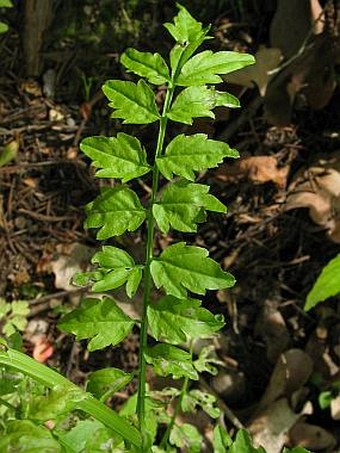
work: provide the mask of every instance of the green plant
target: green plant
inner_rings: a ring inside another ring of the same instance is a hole
[[[29,313],[29,305],[27,301],[14,301],[10,303],[5,300],[4,298],[0,298],[0,317],[1,333],[7,337],[9,337],[18,331],[23,332],[27,324],[27,317]]]
[[[324,301],[330,297],[335,296],[340,293],[340,254],[334,258],[323,268],[321,273],[318,277],[308,294],[304,308],[306,311],[309,310],[321,302]]]
[[[0,8],[9,8],[13,7],[13,4],[11,0],[0,0]],[[0,34],[2,34],[8,31],[8,25],[0,21]]]
[[[234,278],[209,257],[206,249],[181,242],[171,245],[159,253],[155,251],[155,228],[166,234],[171,228],[184,232],[196,232],[198,223],[205,221],[206,211],[226,212],[226,207],[209,192],[209,186],[194,183],[196,172],[217,166],[225,157],[237,158],[239,153],[224,143],[209,139],[205,134],[179,135],[169,141],[166,134],[169,121],[191,125],[197,117],[214,117],[213,109],[218,106],[239,107],[239,99],[214,87],[223,80],[220,76],[254,63],[252,56],[235,52],[214,52],[207,50],[193,55],[208,38],[209,27],[204,28],[181,5],[174,22],[164,24],[176,42],[170,53],[170,68],[160,55],[127,49],[120,60],[128,70],[142,78],[138,82],[115,80],[108,80],[102,88],[113,109],[112,117],[122,119],[125,124],[144,124],[158,123],[157,145],[154,155],[146,151],[138,139],[122,132],[115,137],[89,137],[81,143],[81,150],[93,160],[99,178],[111,178],[121,181],[103,189],[98,197],[87,206],[86,228],[97,228],[97,238],[105,241],[129,231],[136,231],[146,220],[147,236],[144,262],[138,264],[126,251],[107,244],[91,259],[97,270],[76,275],[73,281],[79,285],[90,285],[93,293],[110,291],[125,285],[127,296],[132,299],[143,281],[143,304],[141,320],[131,319],[110,296],[85,298],[79,307],[64,317],[59,325],[63,331],[75,334],[78,340],[87,339],[89,351],[118,345],[136,325],[140,327],[140,345],[137,395],[132,396],[118,414],[104,404],[108,397],[125,386],[134,376],[114,367],[92,373],[85,392],[57,373],[4,344],[0,357],[0,364],[19,370],[52,390],[39,399],[27,420],[12,421],[0,444],[2,449],[20,445],[19,435],[41,439],[39,447],[49,451],[75,451],[75,439],[81,438],[86,430],[104,430],[107,439],[107,427],[116,434],[111,439],[110,448],[124,449],[124,444],[131,451],[172,451],[176,448],[186,448],[193,452],[200,451],[202,438],[196,427],[190,424],[176,425],[176,416],[180,410],[192,412],[199,406],[215,419],[220,413],[214,397],[196,388],[190,388],[190,381],[197,381],[201,371],[215,373],[216,358],[210,356],[210,347],[203,348],[196,357],[193,352],[195,340],[212,336],[224,326],[223,316],[209,313],[191,294],[203,295],[209,290],[228,288],[234,285]],[[157,392],[148,389],[145,375],[148,364],[159,375],[183,380],[181,389],[172,388]],[[152,191],[146,207],[140,202],[138,195],[125,183],[152,173]],[[68,414],[76,409],[86,412],[97,420],[81,421],[69,432],[57,424]],[[165,85],[166,94],[161,114],[157,108],[154,91],[149,85]],[[226,436],[218,429],[220,441],[215,440],[215,451],[223,451]],[[57,427],[50,432],[41,423],[53,419]],[[153,287],[166,292],[160,300],[154,300]],[[171,417],[164,409],[172,402],[177,402],[174,413]],[[161,176],[169,182],[160,189]],[[153,339],[152,344],[148,342],[148,331]]]

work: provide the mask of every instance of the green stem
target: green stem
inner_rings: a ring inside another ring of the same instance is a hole
[[[189,378],[185,377],[179,398],[175,408],[174,412],[161,441],[160,446],[161,449],[165,449],[167,443],[177,417],[179,413],[181,408],[181,404],[185,394],[187,393]]]
[[[28,356],[18,351],[8,348],[6,351],[0,352],[0,364],[17,370],[31,377],[49,388],[59,385],[69,388],[75,388],[81,391],[81,389],[70,381],[55,371],[40,363]],[[122,417],[119,416],[116,412],[97,400],[90,394],[84,392],[87,397],[77,403],[77,408],[89,414],[108,427],[138,448],[141,448],[141,438],[140,434],[135,427],[134,427]]]
[[[144,355],[147,345],[148,324],[147,311],[151,294],[152,281],[150,267],[153,256],[154,234],[155,224],[152,209],[157,197],[159,178],[159,171],[155,161],[153,168],[152,191],[148,208],[147,219],[147,234],[146,255],[144,284],[143,309],[141,324],[139,360],[139,375],[138,386],[137,409],[138,419],[144,445],[146,445],[147,439],[145,425],[145,408],[146,386],[146,363]],[[167,91],[162,114],[160,121],[157,144],[155,154],[155,158],[161,156],[163,151],[167,120],[167,116],[174,92],[174,87],[169,87]]]

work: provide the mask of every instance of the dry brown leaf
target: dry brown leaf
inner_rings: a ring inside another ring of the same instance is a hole
[[[93,254],[93,249],[82,244],[74,243],[75,244],[59,246],[57,248],[59,255],[57,259],[51,262],[51,266],[52,270],[55,275],[55,287],[59,289],[70,290],[75,289],[70,283],[71,279],[75,273],[85,271],[88,265],[90,256]]]
[[[302,415],[294,413],[290,407],[286,398],[282,398],[274,402],[255,418],[247,427],[252,435],[255,446],[260,446],[264,447],[267,453],[280,453],[287,440],[287,434],[292,427],[300,417]]]
[[[280,356],[274,369],[268,386],[259,404],[259,410],[268,406],[281,397],[289,397],[306,383],[313,370],[313,364],[311,358],[303,351],[299,349],[290,349]]]
[[[294,425],[290,431],[289,436],[291,445],[295,446],[297,445],[313,451],[315,450],[332,449],[336,446],[336,440],[332,434],[324,429],[318,426],[309,424],[302,421],[300,421]]]
[[[225,81],[233,84],[243,86],[249,88],[253,88],[256,84],[262,97],[265,95],[270,75],[269,72],[278,67],[278,66],[282,58],[281,50],[277,48],[268,48],[261,46],[255,56],[256,63],[255,64],[233,72],[224,77]]]
[[[324,31],[325,23],[325,14],[323,9],[320,4],[319,0],[310,0],[311,19],[312,23],[313,32],[315,35],[320,34]]]
[[[332,400],[330,405],[331,415],[334,420],[340,420],[340,395],[333,399]]]
[[[308,208],[311,219],[317,224],[325,228],[329,237],[335,242],[340,243],[340,172],[332,168],[325,168],[321,167],[312,167],[304,171],[302,175],[298,175],[289,188],[287,201],[284,207],[286,211],[299,208]]]
[[[245,177],[256,183],[274,182],[278,187],[283,188],[285,187],[289,170],[289,166],[279,167],[276,157],[272,156],[254,156],[250,157],[245,157],[240,159],[233,164],[221,165],[215,173],[215,177],[219,180],[225,182],[233,181],[235,179]]]
[[[321,109],[328,104],[336,86],[334,64],[334,54],[335,38],[331,37],[324,29],[325,15],[318,0],[303,1],[299,0],[279,0],[278,6],[271,25],[271,45],[280,49],[288,62],[282,69],[271,78],[267,87],[265,103],[265,115],[267,120],[274,125],[283,126],[289,123],[291,119],[292,107],[297,94],[301,92],[311,109]]]
[[[255,334],[263,339],[266,346],[266,353],[268,360],[272,363],[276,363],[281,353],[287,349],[290,339],[290,338],[284,319],[277,307],[275,302],[269,300],[265,302],[260,314],[257,318],[255,326]]]
[[[270,38],[271,46],[280,49],[285,58],[289,58],[296,54],[299,50],[311,28],[311,15],[310,6],[308,1],[294,0],[278,0],[277,8],[270,27]]]
[[[264,106],[266,119],[271,123],[280,126],[286,125],[290,122],[292,107],[295,99],[298,93],[303,93],[305,101],[311,108],[316,110],[324,108],[329,102],[333,94],[336,84],[335,80],[334,59],[333,47],[327,34],[321,34],[314,37],[309,46],[303,51],[301,55],[294,59],[278,73],[270,79],[267,89]]]

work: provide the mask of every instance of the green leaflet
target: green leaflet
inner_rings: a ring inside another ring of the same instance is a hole
[[[138,288],[142,275],[142,271],[141,266],[137,267],[132,257],[126,252],[118,248],[111,246],[103,246],[101,251],[96,253],[93,257],[91,261],[94,264],[98,264],[101,278],[97,278],[96,282],[93,284],[92,291],[97,292],[103,292],[117,288],[127,283],[126,290],[128,297],[132,298]]]
[[[168,67],[161,55],[157,53],[144,52],[140,52],[137,50],[129,47],[123,54],[121,58],[121,63],[129,70],[138,75],[147,79],[151,84],[160,85],[171,81]]]
[[[59,324],[59,329],[76,335],[78,340],[87,339],[91,339],[88,345],[88,350],[92,351],[103,348],[110,345],[115,345],[124,339],[131,330],[135,322],[125,314],[118,306],[112,298],[105,297],[102,299],[88,298],[83,300],[81,306],[65,316],[63,318]]]
[[[240,429],[237,433],[235,441],[232,444],[227,451],[230,453],[266,453],[263,447],[255,448],[253,445],[252,439],[250,435],[245,429]]]
[[[222,162],[225,157],[235,158],[239,157],[239,153],[234,149],[230,148],[226,143],[209,139],[206,134],[197,134],[189,136],[182,134],[174,138],[167,147],[164,155],[156,159],[156,164],[163,175],[170,181],[174,174],[183,177],[192,181],[196,178],[194,171],[200,171],[209,168],[215,167]]]
[[[201,307],[201,301],[193,299],[179,299],[173,296],[166,296],[148,307],[148,319],[150,328],[152,335],[156,340],[174,344],[179,344],[191,340],[213,335],[224,326],[223,315],[214,315],[209,311]]]
[[[138,139],[124,133],[118,133],[116,138],[112,137],[106,137],[102,136],[85,138],[80,145],[82,152],[92,159],[95,167],[101,169],[96,172],[96,176],[100,178],[117,178],[121,179],[123,183],[139,177],[149,172],[151,167],[147,164],[145,148],[143,149]]]
[[[194,413],[197,405],[202,407],[202,408],[210,417],[215,418],[219,417],[221,413],[220,409],[216,405],[216,397],[206,392],[204,392],[198,389],[194,389],[185,394],[182,401],[181,405],[181,409],[185,412],[189,412]]]
[[[304,308],[305,310],[309,310],[319,303],[325,300],[330,297],[335,296],[340,293],[340,253],[326,265],[317,279],[309,293],[308,293],[306,302]]]
[[[198,357],[193,363],[196,370],[200,373],[207,372],[213,375],[217,375],[218,371],[217,367],[215,365],[223,365],[223,361],[222,363],[216,356],[213,344],[208,346],[203,347],[200,352]]]
[[[166,28],[176,41],[182,44],[195,41],[202,31],[202,24],[194,19],[186,9],[182,5],[178,4],[177,5],[179,12],[174,18],[172,23],[165,23],[164,26]]]
[[[251,55],[243,53],[226,51],[214,52],[210,50],[207,50],[196,55],[186,62],[176,80],[176,85],[189,86],[211,84],[216,84],[224,81],[218,74],[226,74],[249,65],[255,63],[255,58]]]
[[[178,181],[180,182],[171,183],[167,185],[162,195],[160,200],[153,205],[153,214],[159,227],[163,233],[167,233],[171,227],[180,231],[187,232],[193,232],[197,231],[197,222],[202,222],[206,219],[205,210],[226,213],[226,207],[215,197],[209,193],[209,186],[190,183],[186,181]]]
[[[152,364],[156,373],[161,376],[165,376],[172,375],[174,379],[178,379],[182,377],[187,377],[194,380],[198,380],[198,375],[192,364],[192,358],[190,353],[172,345],[162,343],[150,348],[148,348],[144,354],[147,363]]]
[[[29,411],[29,418],[40,422],[44,422],[48,420],[54,420],[62,415],[66,415],[76,408],[78,403],[86,399],[90,396],[79,388],[63,385],[57,385],[52,388],[47,396],[36,396],[31,404]]]
[[[196,21],[185,8],[178,4],[179,11],[178,15],[174,18],[174,23],[168,23],[164,24],[165,27],[174,38],[177,43],[170,52],[170,62],[172,70],[172,76],[175,81],[176,77],[182,67],[186,62],[203,42],[208,39],[207,34],[210,28],[211,27],[202,28],[202,24]]]
[[[239,100],[230,94],[216,91],[214,87],[200,86],[191,86],[191,87],[184,89],[176,98],[167,116],[173,121],[180,122],[185,124],[192,125],[194,118],[205,117],[215,118],[214,114],[211,110],[219,106],[223,106],[233,108],[239,107]]]
[[[154,122],[160,118],[155,101],[154,93],[144,80],[140,80],[137,84],[129,81],[113,80],[108,80],[103,86],[103,92],[110,101],[109,106],[115,109],[111,116],[113,118],[122,118],[124,124],[148,124]]]
[[[61,453],[63,450],[61,446],[54,438],[50,430],[42,426],[38,426],[28,420],[15,420],[6,422],[6,429],[7,433],[2,435],[0,442],[0,451],[5,452],[22,452],[33,453],[37,452],[52,453]]]
[[[144,220],[146,215],[145,210],[141,204],[137,195],[132,190],[125,186],[119,186],[112,188],[108,188],[101,193],[97,198],[86,206],[87,218],[84,224],[85,228],[100,228],[97,234],[97,239],[107,239],[114,236],[119,236],[128,231],[133,231],[137,229]]]
[[[97,398],[105,401],[109,397],[123,388],[132,380],[134,376],[133,373],[127,373],[122,370],[115,368],[104,368],[106,369],[101,369],[90,374],[88,382],[86,387],[86,391],[91,393]]]
[[[180,449],[180,451],[186,451],[192,453],[200,453],[202,450],[202,436],[199,432],[197,428],[191,424],[187,423],[184,423],[180,425],[175,424],[171,432],[169,440],[170,440],[170,443],[174,445]]]
[[[93,419],[88,419],[84,420],[81,420],[69,431],[62,433],[58,432],[58,438],[66,449],[66,453],[78,453],[101,452],[112,452],[116,447],[118,451],[122,451],[124,447],[122,438],[97,420]]]
[[[229,434],[225,429],[225,428],[218,424],[218,425],[215,426],[213,433],[213,441],[214,453],[224,453],[229,451],[229,447],[231,446],[233,441],[232,440]]]
[[[218,263],[208,257],[208,252],[206,249],[194,246],[187,246],[184,241],[170,246],[162,252],[158,258],[154,258],[151,264],[151,273],[154,281],[157,288],[163,287],[168,295],[172,295],[181,298],[186,297],[188,290],[194,293],[204,295],[207,289],[213,290],[227,288],[233,286],[235,282],[234,276],[222,270]]]

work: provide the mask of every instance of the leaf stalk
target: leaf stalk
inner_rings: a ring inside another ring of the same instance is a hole
[[[156,158],[161,156],[163,152],[166,129],[168,119],[167,114],[170,107],[174,92],[174,87],[168,87],[161,117],[155,154],[155,160],[152,171],[153,176],[152,181],[152,190],[147,215],[147,234],[144,289],[143,302],[143,309],[141,321],[139,361],[138,391],[137,402],[137,413],[139,426],[144,444],[148,441],[146,440],[145,413],[146,383],[146,361],[144,355],[147,345],[148,326],[147,311],[151,294],[151,280],[152,282],[150,267],[153,256],[155,222],[153,214],[153,205],[155,204],[158,190],[159,178],[159,171],[156,162]]]

